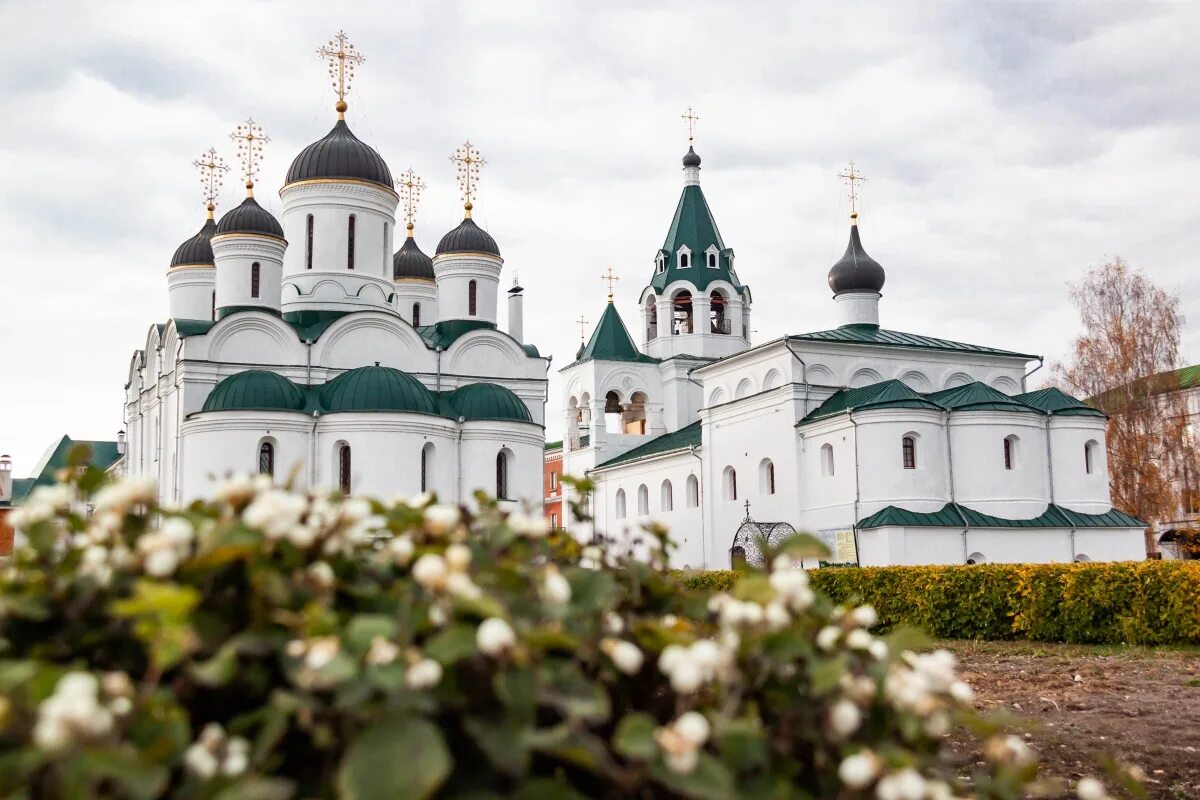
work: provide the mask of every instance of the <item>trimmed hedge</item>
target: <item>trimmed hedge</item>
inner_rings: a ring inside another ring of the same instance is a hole
[[[812,585],[839,602],[866,602],[876,607],[884,626],[913,625],[936,637],[949,639],[1028,640],[1075,643],[1200,644],[1200,560],[1056,564],[998,564],[958,566],[836,567],[811,570]],[[731,570],[684,574],[687,586],[722,591],[731,589],[739,574]]]

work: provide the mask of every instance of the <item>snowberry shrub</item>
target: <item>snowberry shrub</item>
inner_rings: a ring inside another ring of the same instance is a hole
[[[550,533],[540,514],[504,513],[483,497],[476,515],[423,498],[389,502],[287,491],[262,478],[230,480],[207,502],[180,509],[159,508],[152,485],[135,480],[112,483],[86,469],[62,485],[38,490],[15,515],[19,545],[0,575],[0,794],[6,797],[263,798],[587,797],[592,798],[876,797],[914,800],[960,796],[1016,798],[1038,769],[1022,741],[998,733],[968,711],[971,689],[956,676],[953,656],[943,651],[915,654],[901,634],[881,639],[868,632],[877,618],[870,607],[840,608],[813,591],[789,554],[775,558],[771,572],[743,577],[729,594],[687,589],[667,572],[662,555],[640,564]],[[968,776],[948,767],[938,752],[946,732],[970,719],[984,757]],[[660,555],[663,535],[647,534]]]

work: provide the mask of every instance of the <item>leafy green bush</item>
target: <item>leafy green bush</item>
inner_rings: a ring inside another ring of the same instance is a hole
[[[780,556],[772,573],[742,576],[723,592],[689,589],[665,570],[665,558],[608,563],[605,553],[549,532],[542,518],[503,512],[484,498],[476,515],[423,498],[392,503],[290,492],[250,478],[225,483],[214,501],[178,510],[157,508],[152,487],[138,480],[106,485],[102,475],[86,469],[65,485],[39,489],[15,517],[20,538],[13,559],[0,570],[0,794],[6,797],[250,798],[745,797],[1014,798],[1038,770],[1027,747],[969,712],[970,689],[955,676],[953,657],[944,651],[914,655],[912,635],[873,636],[874,609],[838,607],[809,588],[807,574]],[[943,734],[965,720],[980,737],[984,757],[965,781],[938,756]]]
[[[1131,562],[1052,564],[1007,564],[818,569],[810,573],[813,586],[838,602],[865,602],[875,606],[885,627],[911,624],[939,638],[1006,640],[1021,639],[1075,643],[1200,644],[1200,562],[1147,561]],[[690,573],[680,578],[689,588],[727,592],[742,577],[735,571]]]

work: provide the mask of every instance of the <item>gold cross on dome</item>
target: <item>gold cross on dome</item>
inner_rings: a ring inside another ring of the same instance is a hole
[[[339,31],[329,42],[316,53],[327,61],[332,86],[338,98],[335,107],[339,115],[339,119],[344,119],[344,113],[347,107],[345,97],[349,94],[356,65],[364,63],[365,59],[356,49],[343,31]]]
[[[613,271],[611,267],[608,267],[606,275],[602,275],[602,281],[606,281],[608,284],[608,302],[613,302],[614,297],[613,293],[614,283],[620,279]]]
[[[857,184],[867,181],[860,171],[856,170],[854,161],[850,160],[849,165],[846,171],[838,174],[838,177],[848,184],[851,215],[852,219],[857,217]]]
[[[410,167],[398,177],[395,183],[401,201],[404,207],[408,234],[411,238],[414,225],[416,212],[422,192],[427,186],[421,179]]]
[[[213,218],[224,175],[229,169],[224,160],[217,152],[215,147],[210,147],[192,164],[199,170],[203,196],[209,219]]]
[[[230,137],[237,145],[237,155],[242,167],[243,176],[246,182],[247,196],[253,196],[253,186],[258,175],[264,144],[271,140],[265,134],[263,128],[250,117],[236,127]]]
[[[584,342],[586,327],[588,323],[584,316],[582,314],[577,321],[576,319],[576,324],[580,326],[580,333],[581,343]]]
[[[694,124],[700,117],[694,113],[693,109],[689,106],[686,113],[680,117],[685,120],[688,127],[688,133],[689,145],[693,144],[694,134]]]
[[[473,199],[480,176],[481,166],[487,163],[482,157],[480,151],[467,140],[456,149],[450,159],[456,166],[456,178],[459,184],[463,199],[467,218],[471,218],[471,211],[473,207]]]

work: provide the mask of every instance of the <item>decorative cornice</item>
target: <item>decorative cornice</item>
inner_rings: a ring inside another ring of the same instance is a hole
[[[360,179],[348,178],[313,178],[286,184],[279,192],[281,200],[285,192],[294,188],[322,185],[333,185],[362,187],[366,189],[370,189],[395,199],[397,205],[400,197],[394,190],[375,182]]]

